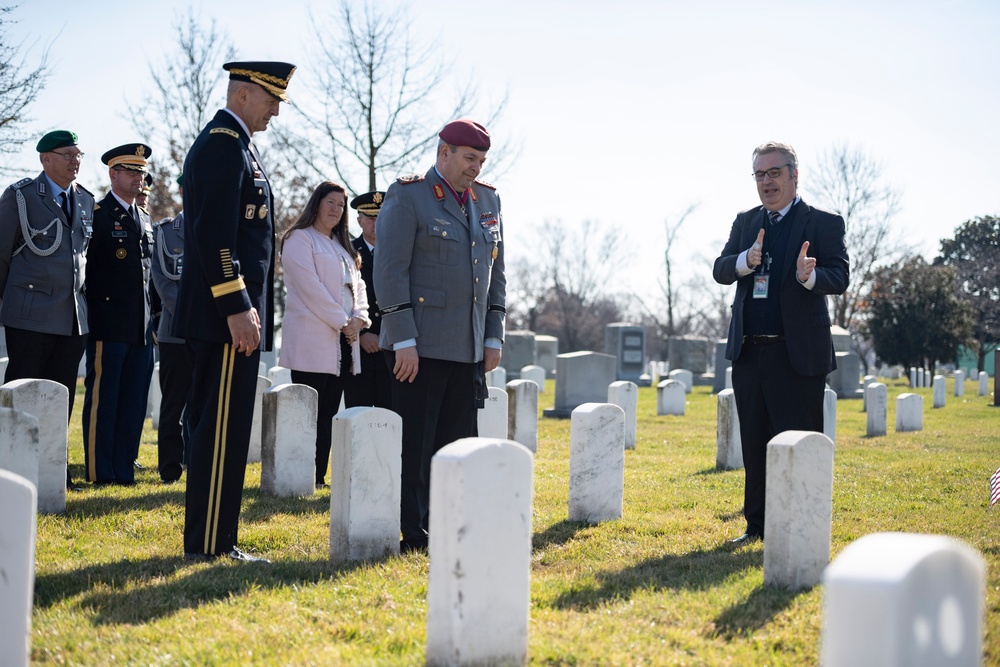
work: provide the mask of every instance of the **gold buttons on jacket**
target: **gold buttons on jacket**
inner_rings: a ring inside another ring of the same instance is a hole
[[[419,297],[418,300],[419,303],[422,303],[426,300],[422,297]]]

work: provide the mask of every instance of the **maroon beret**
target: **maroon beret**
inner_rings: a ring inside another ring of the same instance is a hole
[[[446,143],[455,146],[467,146],[480,151],[488,151],[490,147],[490,135],[484,126],[468,119],[459,119],[446,124],[439,134],[439,138]]]

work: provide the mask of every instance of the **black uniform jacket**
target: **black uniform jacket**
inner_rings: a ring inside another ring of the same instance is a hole
[[[248,135],[229,112],[221,109],[196,139],[186,158],[183,174],[185,228],[184,263],[177,300],[177,311],[172,333],[176,337],[226,343],[232,343],[227,316],[256,308],[261,321],[261,350],[270,350],[273,333],[273,261],[274,257],[273,200],[267,176]]]

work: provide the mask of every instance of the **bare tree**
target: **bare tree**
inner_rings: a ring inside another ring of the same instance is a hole
[[[675,303],[677,296],[673,286],[671,252],[676,241],[678,232],[690,214],[697,208],[697,204],[691,204],[675,223],[671,224],[668,218],[664,220],[666,236],[664,256],[665,264],[665,286],[662,285],[667,307],[667,319],[665,335],[670,336],[676,335],[677,331],[675,320]]]
[[[224,31],[219,30],[214,19],[206,25],[190,8],[186,15],[178,18],[174,26],[177,50],[160,63],[150,64],[150,77],[153,84],[153,92],[144,92],[141,99],[128,103],[128,119],[135,131],[146,141],[168,149],[164,158],[154,152],[154,184],[149,207],[154,219],[176,213],[182,204],[173,186],[176,176],[180,174],[189,148],[218,108],[224,106],[225,85],[228,75],[220,66],[235,57],[235,51]]]
[[[22,128],[30,120],[27,114],[28,108],[33,104],[44,87],[49,73],[48,56],[48,48],[44,49],[35,67],[29,64],[27,55],[23,50],[23,44],[14,44],[9,40],[8,25],[12,22],[9,16],[15,7],[0,7],[0,155],[14,154],[27,139]],[[0,174],[9,175],[14,172],[4,163],[0,163]]]
[[[454,64],[446,60],[438,41],[421,48],[411,40],[406,12],[380,12],[372,0],[366,0],[359,15],[348,0],[342,0],[338,14],[322,20],[313,19],[313,34],[318,36],[315,75],[303,77],[292,102],[304,129],[295,132],[284,125],[275,138],[309,181],[330,179],[331,173],[353,193],[374,190],[399,174],[410,170],[434,148],[440,126],[448,120],[470,114],[481,97],[473,77],[465,78],[466,85],[452,96],[440,90],[446,81],[454,79]],[[506,97],[481,121],[491,127],[502,113],[506,103]],[[491,150],[490,164],[495,164],[509,147]],[[443,104],[442,97],[453,100]]]
[[[876,267],[889,264],[912,251],[892,224],[900,209],[900,192],[885,181],[881,164],[860,149],[843,144],[832,148],[822,155],[809,185],[810,192],[818,198],[818,204],[839,214],[844,218],[846,226],[846,243],[851,262],[851,276],[850,285],[844,294],[832,297],[834,323],[848,330],[858,331],[863,311],[864,301],[871,288]]]

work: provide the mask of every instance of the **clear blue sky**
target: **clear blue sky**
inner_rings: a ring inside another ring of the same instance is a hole
[[[519,159],[497,182],[502,195],[510,254],[527,252],[538,226],[553,218],[575,223],[586,218],[622,231],[634,249],[622,285],[642,290],[663,262],[664,217],[674,219],[693,202],[699,206],[679,235],[677,255],[715,257],[737,211],[759,203],[749,173],[752,147],[771,138],[793,143],[801,158],[801,192],[808,201],[810,170],[821,151],[848,141],[882,162],[887,179],[903,191],[903,210],[895,222],[928,258],[959,223],[974,216],[1000,213],[1000,4],[994,0],[843,2],[675,2],[671,0],[450,2],[429,0],[407,3],[413,37],[435,43],[454,63],[455,80],[475,75],[483,92],[495,99],[508,89],[511,101],[502,126],[492,129],[495,143],[513,139],[521,144]],[[89,157],[79,181],[95,191],[108,183],[98,156],[109,147],[137,140],[123,119],[122,106],[149,89],[148,69],[175,45],[172,25],[188,4],[57,0],[27,3],[15,11],[11,36],[51,47],[52,76],[40,104],[32,110],[37,133],[64,127],[76,131]],[[329,18],[334,2],[219,0],[191,4],[203,18],[215,18],[237,47],[239,58],[287,60],[308,71],[313,28],[308,12]],[[27,174],[39,169],[31,146],[21,156]]]

